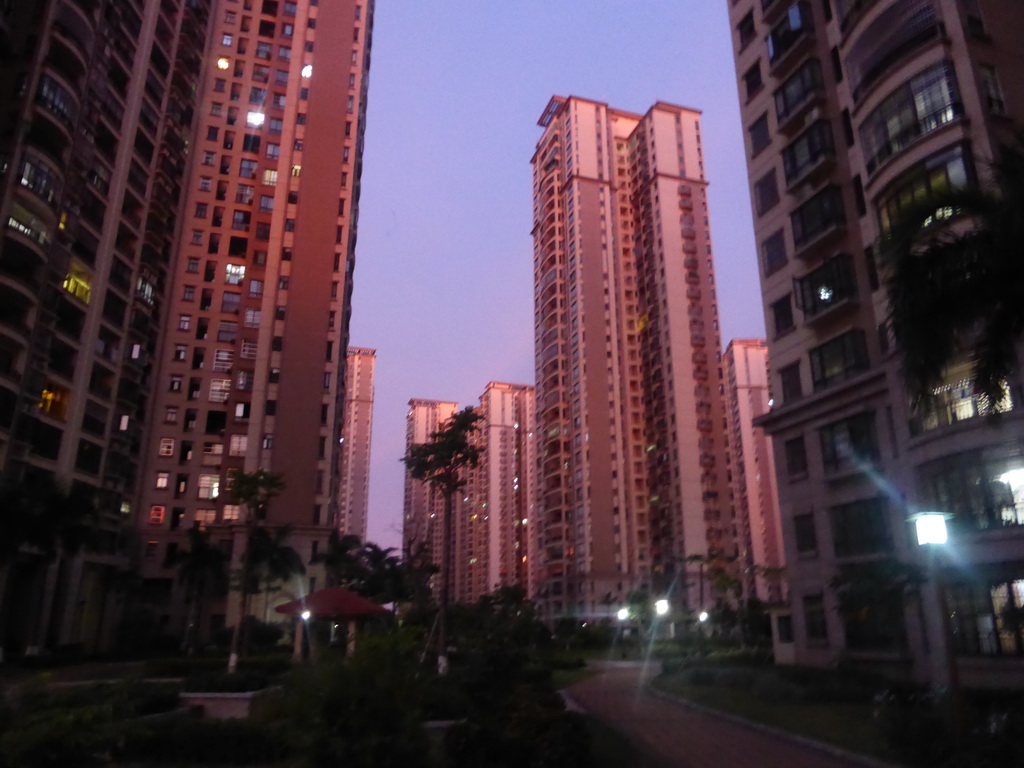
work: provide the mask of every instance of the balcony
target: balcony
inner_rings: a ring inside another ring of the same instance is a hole
[[[945,125],[963,117],[965,113],[962,103],[957,101],[943,106],[938,109],[921,116],[898,132],[891,135],[880,141],[874,152],[864,161],[867,174],[872,175],[889,159],[902,151],[919,138]]]
[[[1024,402],[1024,395],[1019,387],[1011,388],[1000,402],[994,405],[986,398],[974,392],[973,384],[968,379],[941,387],[934,392],[932,401],[923,411],[912,418],[909,424],[911,434],[916,436],[928,431],[961,423],[979,417],[1019,410]]]
[[[803,312],[805,320],[810,324],[834,313],[839,307],[851,305],[857,298],[856,276],[851,255],[843,253],[831,258],[819,267],[807,275],[794,281],[794,295],[796,304]]]
[[[806,0],[790,5],[785,16],[771,31],[766,39],[768,59],[771,72],[777,77],[786,68],[796,61],[801,53],[807,50],[814,37],[812,16]]]
[[[831,185],[824,188],[805,202],[790,215],[794,242],[794,256],[803,259],[811,258],[817,253],[818,249],[845,231],[846,220],[841,191],[838,187]]]
[[[818,120],[783,150],[782,155],[787,191],[791,191],[799,185],[813,181],[821,176],[822,172],[832,167],[835,157],[834,145],[830,123],[826,120]]]

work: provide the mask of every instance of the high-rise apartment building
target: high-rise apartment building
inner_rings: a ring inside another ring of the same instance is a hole
[[[696,561],[732,555],[734,549],[728,517],[721,360],[699,112],[659,102],[643,115],[621,111],[588,99],[553,97],[538,123],[544,130],[533,157],[535,316],[538,458],[538,508],[531,523],[538,544],[536,597],[545,616],[608,616],[634,589],[669,594],[678,606],[695,610],[702,597]]]
[[[739,552],[739,570],[744,582],[744,596],[756,598],[766,603],[777,604],[784,598],[784,582],[779,571],[785,564],[778,508],[778,494],[771,440],[761,427],[754,426],[754,419],[767,413],[770,407],[770,398],[767,342],[763,339],[733,339],[726,347],[724,358],[730,475],[730,495],[735,537]]]
[[[371,438],[373,421],[375,350],[350,346],[347,351],[346,378],[344,388],[345,406],[340,455],[341,462],[337,527],[342,534],[353,534],[364,540],[367,529]]]
[[[74,643],[90,651],[109,649],[121,599],[110,586],[112,576],[129,565],[120,532],[136,489],[143,429],[150,411],[158,333],[166,309],[181,186],[192,127],[194,100],[209,23],[211,0],[43,0],[0,4],[0,175],[0,473],[4,480],[25,489],[74,488],[95,494],[100,514],[98,540],[77,555],[48,560],[26,553],[10,562],[0,600],[0,646],[12,653]]]
[[[199,128],[192,146],[182,236],[172,276],[169,315],[155,385],[151,438],[143,448],[145,464],[137,523],[142,543],[142,573],[161,618],[176,632],[186,613],[166,559],[184,543],[186,529],[196,526],[211,529],[215,541],[231,553],[235,568],[244,549],[242,511],[229,494],[232,475],[262,469],[282,475],[285,489],[271,504],[264,526],[290,526],[289,543],[307,564],[307,579],[284,587],[282,599],[325,583],[312,559],[337,523],[346,359],[373,14],[373,0],[217,0],[198,98]],[[212,614],[211,625],[234,622],[235,599],[226,612]]]
[[[412,478],[407,470],[405,476],[403,534],[403,552],[415,553],[425,549],[434,563],[439,563],[442,556],[444,498],[427,484]],[[412,399],[407,413],[406,454],[411,446],[428,442],[432,434],[457,412],[458,404],[454,402]]]
[[[489,382],[480,398],[479,411],[482,417],[476,439],[482,451],[479,465],[470,473],[465,496],[468,500],[457,525],[457,562],[454,594],[464,601],[472,602],[500,587],[517,585],[529,590],[530,516],[534,507],[535,441],[533,426],[535,411],[534,388],[528,385]]]
[[[941,560],[953,647],[967,682],[1005,684],[1012,669],[1020,675],[1024,638],[1010,618],[1024,606],[1024,452],[1019,441],[1022,398],[1019,375],[1011,381],[1006,401],[992,405],[974,394],[961,367],[951,369],[931,408],[911,411],[887,327],[886,295],[875,256],[877,244],[906,206],[931,191],[991,180],[990,164],[1024,114],[1024,70],[1019,56],[1024,18],[1015,4],[990,0],[900,0],[808,2],[729,0],[769,345],[775,407],[759,422],[774,440],[792,612],[776,626],[776,642],[787,645],[798,663],[827,665],[841,658],[921,680],[941,668],[947,632],[927,624],[916,600],[879,597],[864,606],[841,605],[834,584],[897,572],[901,564],[925,564],[907,516],[925,509],[951,514],[950,560]]]

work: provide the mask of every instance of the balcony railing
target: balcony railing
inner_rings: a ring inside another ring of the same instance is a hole
[[[934,392],[932,401],[925,411],[913,417],[910,421],[910,433],[915,436],[925,432],[970,420],[978,417],[1019,410],[1024,402],[1024,394],[1019,387],[1014,387],[1007,391],[1003,399],[998,404],[992,404],[989,399],[974,392],[970,381],[962,381],[951,385],[947,385]]]

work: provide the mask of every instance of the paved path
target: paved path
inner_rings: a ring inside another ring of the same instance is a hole
[[[654,667],[628,662],[598,664],[598,673],[573,686],[568,692],[570,699],[585,711],[620,731],[650,758],[649,768],[864,768],[866,763],[842,758],[780,736],[701,712],[678,702],[660,697],[645,690],[644,679],[657,671]]]

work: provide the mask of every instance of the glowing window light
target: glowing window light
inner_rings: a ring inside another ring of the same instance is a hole
[[[250,111],[247,115],[247,124],[252,127],[259,127],[263,125],[265,121],[265,117],[264,113],[256,111]]]

